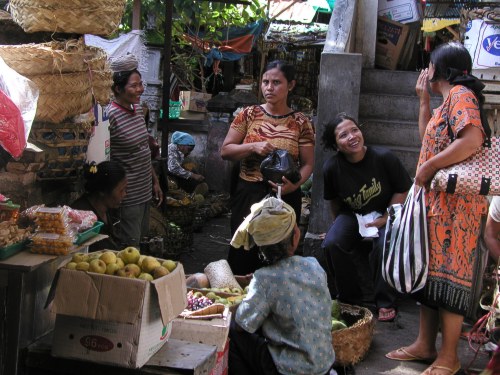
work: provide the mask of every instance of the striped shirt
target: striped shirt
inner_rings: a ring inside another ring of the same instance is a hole
[[[119,163],[125,168],[127,175],[127,194],[125,198],[122,202],[122,206],[129,206],[148,202],[152,197],[152,184],[151,155],[148,142],[148,134],[142,109],[139,105],[134,105],[133,111],[127,109],[114,102],[107,107],[110,125],[110,139],[111,143],[110,152],[110,159]]]

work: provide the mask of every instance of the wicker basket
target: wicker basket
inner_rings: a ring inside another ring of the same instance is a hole
[[[126,0],[16,0],[11,0],[10,5],[11,13],[14,21],[20,25],[24,31],[29,33],[40,31],[85,34],[104,35],[106,36],[114,32],[118,27],[121,21],[125,8]]]
[[[7,45],[0,46],[0,55],[7,65],[20,74],[30,76],[43,74],[83,72],[90,70],[103,70],[107,68],[107,55],[105,51],[99,48],[84,45],[83,40],[72,39],[65,42],[59,42],[55,41],[47,43],[37,44]]]
[[[166,216],[167,220],[176,224],[182,227],[190,227],[193,225],[196,209],[196,205],[190,205],[186,206],[178,206],[180,207],[172,206],[167,206],[166,211]]]
[[[45,163],[43,168],[36,173],[39,180],[49,180],[75,177],[79,176],[85,162],[88,143],[92,130],[93,121],[88,121],[79,123],[64,123],[58,124],[34,122],[30,134],[30,141],[38,145],[43,148],[45,157]]]
[[[30,136],[30,141],[43,144],[54,148],[61,147],[87,146],[93,131],[94,121],[88,121],[86,122],[77,123],[65,122],[57,124],[40,122],[34,122],[31,129]]]
[[[193,243],[193,227],[172,228],[167,225],[166,234],[163,241],[164,245],[164,257],[170,259],[177,260],[182,252],[187,252]]]
[[[367,308],[340,303],[341,313],[342,319],[346,321],[349,327],[344,329],[338,330],[332,332],[332,343],[334,348],[336,360],[335,363],[342,366],[346,366],[353,365],[361,361],[366,354],[370,346],[373,337],[374,323],[373,315]]]

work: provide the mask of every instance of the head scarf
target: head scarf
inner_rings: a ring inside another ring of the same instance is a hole
[[[137,69],[139,64],[137,59],[134,55],[129,53],[130,54],[123,55],[119,57],[112,59],[110,65],[111,70],[115,73],[121,72],[132,71]]]
[[[172,143],[176,144],[177,145],[186,145],[193,146],[195,145],[195,141],[193,137],[189,134],[184,132],[176,131],[172,134]]]
[[[251,206],[251,212],[240,225],[234,235],[230,243],[233,247],[238,248],[243,246],[246,251],[255,245],[262,246],[276,244],[287,238],[293,231],[296,221],[296,216],[292,207],[278,198],[273,197],[269,197]]]

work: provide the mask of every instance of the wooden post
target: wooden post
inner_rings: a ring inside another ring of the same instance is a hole
[[[141,0],[134,0],[133,3],[132,25],[132,29],[135,30],[140,30],[141,28]]]
[[[373,68],[375,64],[376,33],[377,31],[377,10],[378,3],[370,0],[358,0],[357,17],[357,22],[355,44],[355,48],[354,52],[363,54],[363,68]]]

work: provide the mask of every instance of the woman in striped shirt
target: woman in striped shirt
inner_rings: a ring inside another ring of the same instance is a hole
[[[121,245],[126,246],[138,246],[142,237],[149,235],[149,216],[150,202],[153,195],[158,205],[163,201],[163,195],[158,180],[151,163],[151,155],[149,147],[147,127],[145,123],[143,111],[140,105],[140,98],[144,90],[141,75],[137,69],[138,65],[137,61],[133,55],[126,55],[125,57],[114,60],[111,64],[111,68],[114,72],[112,89],[115,97],[107,109],[110,125],[110,160],[119,162],[126,170],[128,183],[126,196],[120,208],[120,227],[118,231]]]

